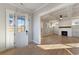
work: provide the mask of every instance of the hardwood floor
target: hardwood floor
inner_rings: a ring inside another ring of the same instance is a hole
[[[75,55],[79,54],[79,38],[74,37],[70,37],[60,36],[54,34],[49,36],[43,37],[42,38],[41,43],[42,41],[41,45],[37,45],[32,43],[30,44],[25,48],[17,48],[11,49],[7,51],[0,53],[2,55]]]
[[[15,48],[7,51],[3,53],[0,54],[3,55],[63,55],[66,54],[64,53],[69,54],[68,52],[63,49],[57,49],[51,50],[53,49],[47,50],[41,49],[41,48],[35,45],[29,45],[28,47],[24,48]]]
[[[59,47],[60,50],[60,48],[65,50],[66,51],[70,54],[74,55],[78,55],[79,53],[79,37],[69,37],[56,35],[54,34],[55,35],[45,36],[47,37],[42,37],[42,42],[41,40],[43,46],[44,45],[48,45],[46,44],[50,45],[48,44],[53,45],[51,46],[53,47],[49,49],[55,49],[57,47],[58,48]],[[54,48],[53,46],[54,44],[55,46]],[[59,45],[59,46],[58,46],[58,45]]]

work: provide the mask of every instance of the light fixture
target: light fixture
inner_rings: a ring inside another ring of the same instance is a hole
[[[60,16],[60,20],[62,20],[63,19],[61,14]]]
[[[23,5],[23,3],[20,3],[20,5]]]

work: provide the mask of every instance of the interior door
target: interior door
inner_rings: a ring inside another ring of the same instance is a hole
[[[26,20],[27,20],[25,16],[21,15],[17,16],[16,15],[15,24],[15,47],[26,47],[28,44],[28,30],[26,28],[27,24]]]

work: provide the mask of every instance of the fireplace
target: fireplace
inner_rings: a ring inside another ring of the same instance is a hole
[[[67,31],[61,31],[61,35],[64,36],[68,36],[68,35]]]
[[[64,36],[72,37],[72,28],[68,28],[70,27],[66,28],[68,27],[64,28],[59,28],[59,35]]]

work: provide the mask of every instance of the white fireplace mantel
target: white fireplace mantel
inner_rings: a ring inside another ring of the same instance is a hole
[[[72,28],[59,28],[59,35],[62,35],[61,31],[62,32],[63,31],[67,31],[69,37],[73,36],[72,35]]]

